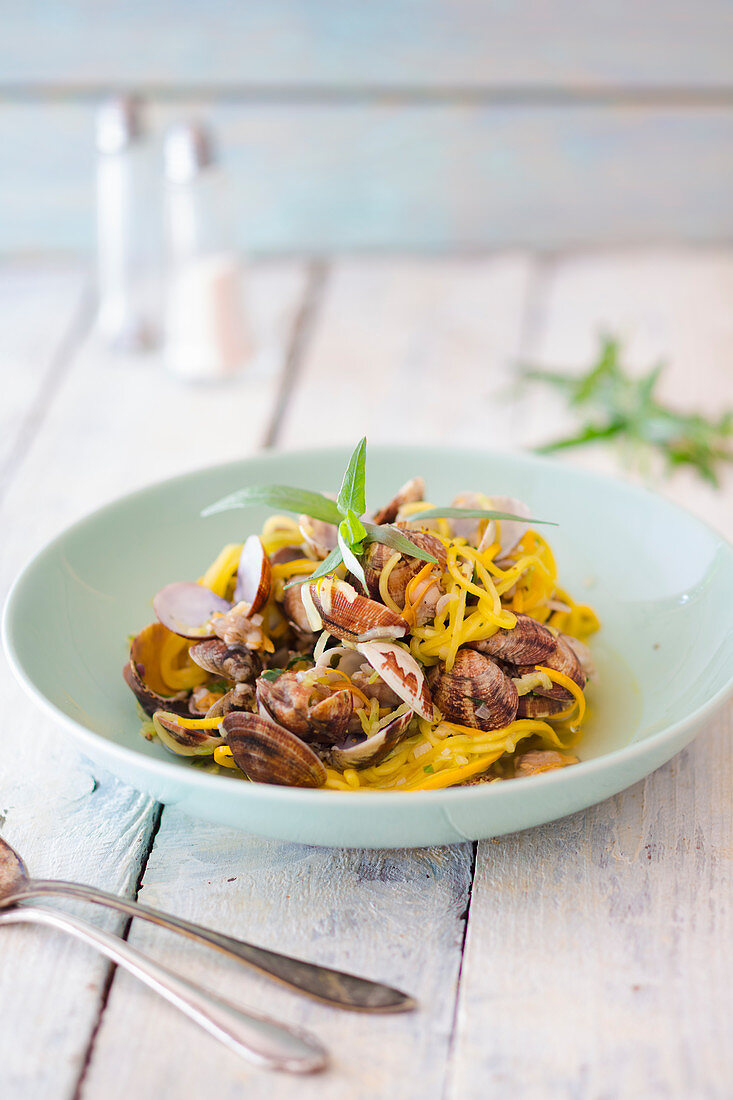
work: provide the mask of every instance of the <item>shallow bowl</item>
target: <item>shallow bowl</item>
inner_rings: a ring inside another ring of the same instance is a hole
[[[151,597],[168,581],[197,578],[223,545],[259,530],[267,510],[253,509],[200,518],[204,506],[244,485],[271,482],[335,490],[349,454],[336,449],[270,454],[177,477],[117,500],[68,528],[31,561],[16,581],[6,604],[2,633],[10,663],[27,692],[56,719],[70,743],[124,781],[191,814],[247,831],[294,841],[335,846],[374,847],[422,846],[490,837],[556,819],[615,794],[657,768],[686,745],[733,688],[733,548],[701,522],[657,496],[629,485],[534,457],[442,448],[369,448],[368,493],[373,507],[389,498],[401,483],[418,472],[427,478],[429,499],[443,503],[465,488],[525,499],[536,516],[558,522],[548,535],[556,555],[562,585],[598,610],[603,628],[592,643],[602,679],[590,698],[593,717],[578,751],[579,765],[524,779],[467,788],[415,793],[353,793],[285,788],[245,782],[233,776],[207,773],[140,736],[140,713],[121,676],[130,635],[152,620]]]

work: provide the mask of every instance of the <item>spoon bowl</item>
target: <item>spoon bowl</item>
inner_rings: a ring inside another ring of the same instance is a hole
[[[21,858],[7,842],[0,838],[0,906],[5,904],[5,898],[9,898],[18,893],[29,879],[27,870]]]

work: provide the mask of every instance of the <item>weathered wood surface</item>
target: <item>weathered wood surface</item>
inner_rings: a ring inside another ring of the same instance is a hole
[[[447,1094],[452,1100],[476,1100],[489,1094],[543,1100],[594,1097],[726,1098],[733,1087],[733,1055],[729,1038],[733,965],[733,830],[731,815],[733,709],[729,708],[694,745],[644,781],[604,803],[551,825],[479,844],[462,978],[451,1081]]]
[[[216,388],[194,391],[163,374],[153,356],[135,361],[106,357],[92,338],[59,360],[70,324],[80,334],[92,322],[89,309],[79,318],[77,299],[82,279],[78,269],[63,273],[68,293],[53,271],[38,270],[36,281],[21,269],[17,282],[6,269],[9,308],[1,312],[0,352],[14,369],[4,373],[3,383],[8,399],[8,433],[16,420],[29,436],[11,456],[5,496],[0,502],[1,547],[0,589],[4,595],[12,578],[34,550],[73,518],[124,490],[191,465],[235,457],[254,449],[263,439],[273,411],[293,325],[307,287],[307,272],[299,265],[265,265],[250,275],[250,313],[258,357],[253,371],[225,391]],[[4,663],[0,667],[0,828],[38,876],[70,877],[134,896],[158,812],[151,799],[116,782],[72,751],[53,723],[29,704]],[[110,968],[91,951],[48,931],[12,928],[0,936],[0,1002],[15,1009],[23,1040],[10,1020],[0,1030],[0,1095],[7,1098],[72,1097],[83,1070]],[[208,429],[213,418],[222,426],[219,434]],[[113,918],[111,926],[121,929],[124,923]]]
[[[188,917],[261,944],[381,979],[415,994],[420,1004],[419,1012],[371,1018],[318,1005],[244,972],[240,967],[193,952],[168,938],[165,944],[137,921],[131,940],[148,951],[155,944],[161,957],[176,968],[182,966],[228,998],[305,1027],[321,1038],[331,1052],[332,1066],[326,1075],[306,1079],[263,1074],[187,1026],[130,981],[116,979],[81,1094],[87,1100],[103,1097],[113,1100],[133,1095],[173,1100],[181,1096],[272,1097],[334,1100],[396,1095],[412,1098],[439,1098],[443,1094],[465,922],[473,869],[472,846],[389,852],[337,851],[245,837],[166,810],[146,871],[142,900],[185,913]],[[136,1019],[136,1059],[125,1057],[130,1018]]]
[[[733,975],[731,923],[730,711],[687,751],[636,788],[563,822],[480,845],[471,893],[471,847],[392,853],[332,852],[246,837],[164,810],[157,835],[155,806],[80,760],[1,672],[0,828],[39,874],[67,875],[133,894],[142,870],[142,899],[268,945],[382,977],[419,995],[420,1014],[369,1021],[310,1003],[164,934],[132,924],[132,941],[240,1001],[304,1024],[320,1035],[335,1053],[332,1075],[305,1083],[256,1073],[118,972],[104,1001],[108,968],[90,953],[43,930],[5,929],[0,941],[0,1001],[16,1008],[0,1033],[0,1096],[47,1100],[265,1095],[470,1097],[492,1094],[546,1097],[728,1097],[733,1075],[725,1034]],[[313,442],[313,413],[325,390],[333,414],[322,433],[341,443],[365,429],[371,439],[439,440],[519,446],[562,423],[551,401],[538,407],[535,395],[496,413],[518,355],[580,367],[593,348],[593,333],[605,323],[633,336],[629,353],[638,367],[660,350],[672,359],[669,397],[691,401],[687,380],[694,369],[703,406],[730,403],[730,255],[698,252],[647,252],[560,258],[550,263],[519,252],[479,261],[337,263],[327,274],[295,264],[257,267],[252,276],[252,314],[259,354],[256,368],[232,387],[187,389],[160,373],[156,360],[112,362],[88,339],[77,351],[63,334],[90,321],[73,293],[53,316],[60,346],[23,336],[33,305],[17,291],[14,328],[2,317],[6,343],[30,371],[11,407],[31,426],[22,451],[15,451],[0,514],[3,532],[0,586],[39,543],[88,507],[154,477],[251,450],[265,439],[290,445]],[[722,495],[688,500],[704,515],[732,516],[730,483]],[[467,411],[444,386],[446,362],[451,385],[473,386]],[[214,417],[223,429],[199,446],[194,428]],[[686,495],[686,481],[674,479],[662,491]],[[47,392],[47,364],[55,355],[54,388]],[[411,417],[399,414],[416,387]],[[467,951],[460,954],[469,900]],[[48,272],[38,275],[52,302]]]
[[[716,242],[733,238],[732,180],[733,112],[723,106],[662,105],[401,103],[388,97],[368,103],[268,103],[187,98],[175,104],[156,102],[150,115],[157,134],[171,120],[204,115],[213,126],[237,197],[239,243],[248,251],[285,254],[342,251],[480,251],[488,248],[523,246],[545,249],[667,241]],[[0,204],[5,213],[0,230],[0,250],[75,250],[93,247],[93,102],[7,101],[0,109],[0,145],[7,153],[0,181]]]
[[[488,4],[470,0],[398,0],[346,5],[336,0],[283,0],[233,5],[224,0],[146,3],[142,0],[100,4],[84,0],[72,4],[46,0],[42,10],[21,0],[5,0],[3,11],[6,32],[0,41],[0,70],[4,83],[13,85],[94,87],[125,84],[228,86],[266,88],[384,89],[473,89],[560,86],[583,90],[599,86],[649,88],[670,87],[730,88],[733,28],[730,5],[721,0],[648,0],[643,4],[621,0],[611,6],[558,0],[546,5],[527,0],[505,4]]]

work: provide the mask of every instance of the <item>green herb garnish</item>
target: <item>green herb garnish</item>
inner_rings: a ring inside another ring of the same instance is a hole
[[[286,587],[307,583],[332,573],[343,563],[352,575],[356,577],[366,592],[367,586],[361,559],[369,543],[378,542],[411,557],[428,562],[438,563],[434,556],[418,546],[405,534],[390,525],[376,525],[361,518],[366,510],[366,436],[358,444],[349,460],[336,501],[316,492],[281,485],[249,486],[230,494],[204,509],[201,514],[205,517],[229,510],[258,505],[267,505],[280,510],[304,514],[337,527],[337,546],[309,577],[292,579]],[[547,521],[527,520],[514,514],[492,510],[431,507],[409,518],[452,517],[520,520],[524,522],[542,523]]]
[[[656,397],[655,391],[665,364],[661,363],[640,377],[633,377],[622,367],[620,341],[610,337],[603,337],[598,359],[586,374],[574,375],[532,368],[525,369],[521,376],[526,380],[544,383],[564,393],[570,406],[588,417],[575,434],[546,443],[535,450],[546,454],[592,443],[614,440],[627,445],[632,463],[638,466],[655,453],[665,460],[668,471],[681,466],[691,466],[700,477],[715,487],[719,486],[719,465],[733,461],[733,449],[728,443],[733,437],[733,409],[726,410],[717,418],[709,418],[699,413],[681,413],[669,407]]]

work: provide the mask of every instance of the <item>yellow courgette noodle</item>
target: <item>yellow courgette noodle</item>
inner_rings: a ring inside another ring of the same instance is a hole
[[[420,600],[435,567],[427,563],[407,586],[405,607],[398,606],[389,591],[389,577],[401,558],[397,551],[388,557],[380,576],[379,591],[382,602],[408,619],[411,634],[402,643],[425,669],[440,662],[450,671],[460,647],[491,637],[499,629],[513,629],[518,613],[529,615],[553,630],[584,640],[601,625],[592,608],[576,602],[558,583],[556,562],[547,541],[534,530],[527,530],[510,555],[501,558],[498,540],[480,551],[462,538],[453,536],[450,521],[436,518],[428,527],[445,545],[447,562],[442,578],[443,592],[435,618],[423,626],[414,625]],[[540,664],[533,667],[573,696],[567,708],[547,719],[517,719],[504,728],[487,732],[443,720],[437,711],[432,722],[413,717],[408,735],[382,762],[360,769],[326,767],[326,788],[344,791],[392,790],[397,791],[434,790],[454,786],[476,777],[496,781],[513,774],[513,760],[518,747],[568,752],[580,739],[587,706],[584,693],[568,676]],[[319,565],[293,518],[275,515],[265,522],[260,538],[268,555],[287,546],[299,549],[298,559],[273,565],[271,597],[263,611],[265,634],[276,641],[289,628],[277,603],[289,579],[312,572]],[[313,675],[313,684],[325,692],[348,688],[354,693],[356,711],[366,736],[371,735],[408,709],[405,704],[391,711],[365,695],[344,672],[321,667]],[[208,676],[190,661],[187,641],[172,634],[162,650],[161,667],[166,682],[177,689],[204,683]],[[242,544],[226,545],[199,582],[231,600]],[[228,746],[223,744],[214,751],[214,761],[225,768],[238,770]],[[431,506],[423,500],[403,507],[404,518]]]

